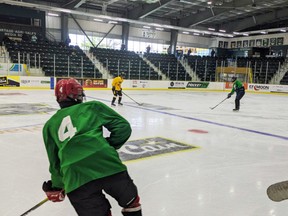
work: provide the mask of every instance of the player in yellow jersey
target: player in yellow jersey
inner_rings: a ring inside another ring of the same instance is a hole
[[[111,104],[111,106],[116,106],[115,103],[115,102],[117,98],[117,96],[119,96],[118,99],[118,105],[124,105],[121,103],[122,97],[122,89],[121,84],[122,84],[124,80],[123,79],[123,75],[120,74],[120,75],[114,78],[112,82],[112,91],[114,96],[113,97]]]

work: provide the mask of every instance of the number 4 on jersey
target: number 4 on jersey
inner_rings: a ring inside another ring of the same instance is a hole
[[[66,116],[62,121],[60,126],[58,130],[58,137],[61,142],[62,142],[68,138],[70,139],[74,136],[77,131],[76,127],[74,127],[72,123],[71,118],[70,116]]]

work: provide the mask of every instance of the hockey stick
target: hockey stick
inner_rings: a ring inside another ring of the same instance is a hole
[[[49,198],[46,198],[34,206],[30,209],[28,210],[24,213],[19,216],[24,216],[31,212],[32,211],[36,209],[42,205],[49,200],[47,199]]]
[[[222,103],[227,99],[229,98],[226,98],[219,103],[213,107],[210,107],[211,111],[212,110]]]
[[[142,104],[144,103],[139,103],[132,98],[122,91],[122,93],[133,101],[140,106],[144,105]]]
[[[284,182],[280,182],[270,185],[267,189],[267,191],[266,191],[269,198],[270,199],[273,201],[278,202],[288,199],[288,181],[282,181]]]

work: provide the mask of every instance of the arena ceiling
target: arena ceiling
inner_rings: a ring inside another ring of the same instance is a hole
[[[221,32],[225,34],[233,34],[233,32],[259,32],[264,29],[276,28],[278,32],[279,30],[288,29],[288,0],[49,0],[45,1],[39,0],[23,0],[19,1],[7,0],[0,0],[0,2],[19,5],[27,3],[42,5],[47,5],[68,10],[79,11],[84,15],[83,11],[95,11],[99,14],[108,15],[113,14],[113,16],[126,19],[131,23],[142,25],[149,20],[159,20],[166,24],[179,27],[178,29],[189,29],[208,30],[212,31]]]

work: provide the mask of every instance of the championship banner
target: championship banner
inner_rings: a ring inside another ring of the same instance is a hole
[[[20,85],[20,77],[18,76],[0,76],[0,87],[19,87]]]

